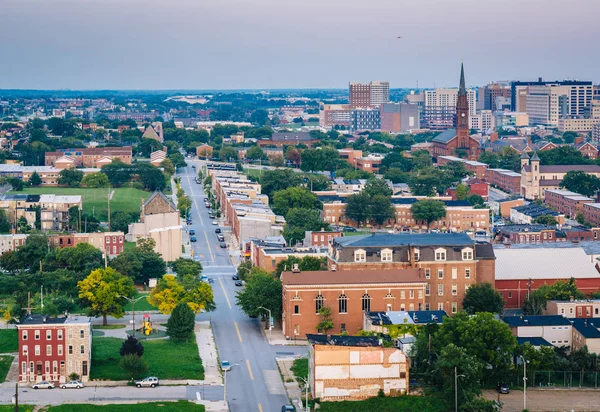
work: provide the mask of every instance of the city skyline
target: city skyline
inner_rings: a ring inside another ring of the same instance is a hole
[[[346,88],[349,81],[389,80],[391,88],[438,87],[457,87],[456,73],[462,59],[465,64],[468,85],[482,85],[495,80],[573,79],[600,80],[594,69],[600,62],[600,57],[590,52],[600,38],[594,23],[600,4],[591,0],[582,0],[564,9],[565,2],[560,0],[504,1],[502,8],[474,0],[443,0],[393,2],[389,0],[350,4],[337,0],[322,4],[316,0],[283,6],[274,0],[262,0],[251,5],[235,0],[206,4],[183,0],[166,3],[132,0],[125,3],[116,0],[79,2],[66,0],[42,3],[33,0],[3,1],[0,52],[5,57],[0,64],[0,88],[93,90],[98,89],[157,90]]]

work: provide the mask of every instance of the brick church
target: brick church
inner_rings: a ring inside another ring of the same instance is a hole
[[[440,156],[459,155],[461,151],[470,159],[475,160],[479,157],[480,151],[480,142],[470,136],[469,121],[469,107],[465,83],[464,68],[461,64],[460,84],[457,99],[456,115],[454,124],[455,128],[449,129],[441,133],[432,140],[432,155],[435,157]]]

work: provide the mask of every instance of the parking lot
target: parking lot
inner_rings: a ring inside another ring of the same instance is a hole
[[[571,411],[600,411],[600,390],[569,390],[553,389],[551,390],[531,390],[527,392],[527,407],[530,412]],[[523,409],[523,391],[512,391],[508,394],[504,394],[500,395],[500,400],[503,404],[502,412],[521,412]],[[485,390],[483,394],[488,399],[498,399],[498,395],[496,391],[492,390]]]

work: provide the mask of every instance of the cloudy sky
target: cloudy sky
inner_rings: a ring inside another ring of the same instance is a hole
[[[345,88],[349,81],[390,80],[392,87],[413,87],[454,86],[458,83],[460,61],[464,61],[467,83],[476,85],[495,80],[544,78],[549,79],[579,78],[600,81],[599,26],[600,0],[183,0],[0,0],[0,88],[57,89],[208,89]]]

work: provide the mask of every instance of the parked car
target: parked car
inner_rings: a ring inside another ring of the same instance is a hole
[[[197,242],[197,238],[195,236],[191,236],[193,237],[190,237],[190,242]]]
[[[190,229],[189,234],[191,235],[195,235],[195,230],[194,229]]]
[[[506,384],[499,384],[497,387],[497,389],[498,393],[505,394],[509,394],[509,386]]]
[[[153,388],[159,385],[159,379],[156,377],[147,377],[142,380],[136,381],[135,382],[136,387],[140,388],[143,387],[151,387]]]
[[[61,384],[60,387],[62,389],[73,389],[71,388],[80,389],[84,387],[84,383],[76,380],[74,380]]]
[[[218,222],[215,220],[213,220],[212,223],[212,225],[218,225]]]
[[[281,412],[295,412],[296,410],[296,409],[293,405],[289,404],[285,404],[287,405],[283,405],[281,409]]]
[[[357,229],[349,226],[347,226],[343,228],[343,231],[346,232],[357,232]]]
[[[55,388],[55,384],[49,381],[41,381],[32,385],[32,388],[37,390],[38,389],[51,389]]]
[[[192,165],[192,168],[195,169],[196,169],[196,165]]]
[[[243,286],[243,282],[240,280],[238,280],[234,282],[235,286],[239,287]]]
[[[209,201],[208,197],[204,197],[203,201],[204,199],[204,202],[208,203],[206,202],[210,202]]]
[[[201,275],[201,281],[204,282],[208,282],[208,277],[205,275]]]
[[[220,246],[222,248],[227,248],[227,246],[225,242],[221,241]]]
[[[215,215],[211,213],[209,213],[209,218],[211,219],[215,219]]]
[[[215,230],[215,234],[216,232],[217,234],[221,233],[221,229],[220,228],[216,228]]]
[[[218,235],[217,238],[219,242],[224,242],[224,236],[222,235]]]
[[[233,275],[232,278],[234,280],[239,280],[239,278],[237,274],[235,275]]]
[[[221,367],[222,371],[229,371],[231,368],[230,362],[225,360],[221,362]]]

